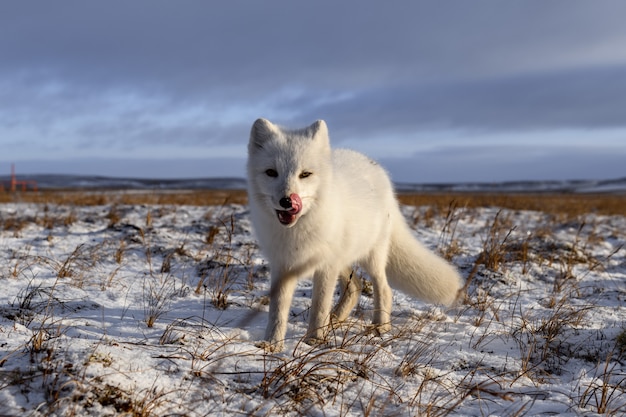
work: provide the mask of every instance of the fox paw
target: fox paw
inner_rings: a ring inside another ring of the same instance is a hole
[[[310,336],[312,337],[306,337],[304,340],[305,343],[310,346],[317,346],[326,343],[326,340],[322,338],[316,337]]]
[[[283,350],[284,346],[282,342],[277,342],[262,341],[255,343],[255,346],[262,349],[266,352],[268,353],[272,353],[279,352]]]
[[[373,324],[367,327],[367,333],[376,335],[377,336],[382,336],[383,334],[388,333],[391,329],[391,324],[389,323],[385,323],[381,324]]]

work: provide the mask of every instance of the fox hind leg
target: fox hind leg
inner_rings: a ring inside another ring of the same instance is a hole
[[[357,303],[362,290],[362,282],[361,278],[357,276],[355,272],[352,268],[348,268],[339,275],[339,279],[340,297],[338,302],[333,311],[332,315],[333,319],[340,322],[345,320],[349,315]]]
[[[372,322],[375,328],[379,333],[383,333],[389,331],[391,327],[391,311],[393,298],[391,288],[388,283],[386,272],[387,250],[381,251],[379,247],[373,251],[364,263],[364,267],[370,276],[372,281],[374,296],[374,312]]]
[[[332,301],[338,276],[336,270],[319,270],[314,273],[313,282],[313,291],[308,330],[306,337],[307,343],[314,344],[323,342],[326,338],[326,334],[330,320]]]

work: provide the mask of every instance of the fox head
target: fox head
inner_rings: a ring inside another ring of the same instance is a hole
[[[308,127],[300,130],[288,130],[273,124],[265,119],[257,119],[252,126],[248,148],[248,159],[247,168],[250,197],[261,210],[274,217],[276,221],[287,227],[292,227],[315,206],[322,185],[330,174],[331,166],[331,153],[327,127],[325,121],[319,120]]]

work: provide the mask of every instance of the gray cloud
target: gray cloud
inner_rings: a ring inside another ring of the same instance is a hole
[[[414,183],[495,182],[523,180],[571,180],[621,178],[624,176],[623,162],[626,158],[626,149],[617,150],[591,146],[566,148],[553,146],[538,147],[515,145],[503,146],[459,146],[439,148],[432,151],[416,153],[406,158],[383,158],[379,162],[391,172],[393,179],[399,182]]]
[[[365,132],[392,131],[399,133],[413,132],[420,129],[460,129],[517,131],[523,130],[562,129],[626,128],[626,66],[617,68],[596,68],[536,74],[522,76],[443,83],[405,85],[397,87],[380,87],[354,93],[350,98],[315,105],[309,96],[299,97],[295,100],[282,103],[286,112],[290,108],[303,109],[296,119],[313,120],[322,113],[335,126],[357,127]]]

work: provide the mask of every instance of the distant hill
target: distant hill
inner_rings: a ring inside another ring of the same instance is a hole
[[[396,190],[406,192],[499,192],[503,193],[508,192],[533,192],[537,193],[552,192],[579,193],[626,193],[626,178],[610,180],[582,180],[560,181],[526,181],[504,182],[482,183],[453,183],[431,184],[410,184],[402,183],[396,184]]]
[[[38,188],[44,190],[55,189],[150,190],[211,189],[236,190],[246,188],[246,180],[241,178],[205,178],[171,179],[123,178],[112,177],[69,175],[58,175],[20,175],[19,180],[33,180],[37,182]],[[438,184],[396,183],[396,189],[400,192],[494,192],[498,193],[515,192],[534,192],[538,193],[551,192],[582,193],[626,193],[626,178],[608,180],[537,181],[496,182],[492,183],[442,183]],[[10,176],[0,176],[0,180],[6,185],[10,182]]]
[[[129,178],[94,176],[66,175],[47,175],[23,175],[19,176],[19,180],[33,180],[37,182],[38,188],[42,190],[57,189],[102,189],[127,190],[160,189],[166,190],[187,189],[246,189],[246,183],[244,179],[238,178],[201,178],[179,179],[161,179]],[[10,181],[10,176],[0,176],[0,180],[6,184]]]

